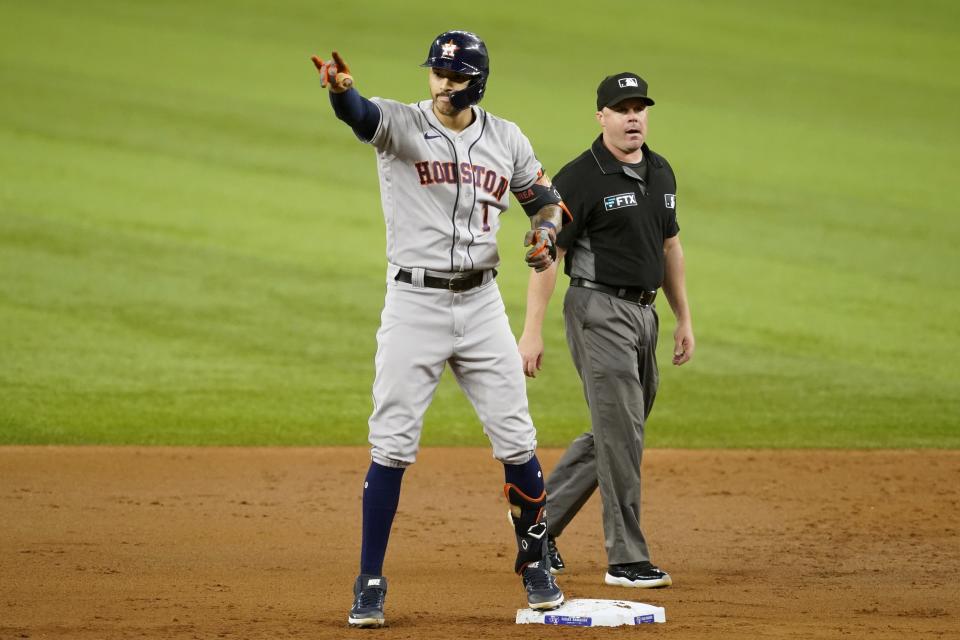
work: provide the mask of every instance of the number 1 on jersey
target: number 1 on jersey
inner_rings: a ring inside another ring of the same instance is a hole
[[[489,206],[487,203],[483,203],[483,217],[482,232],[490,232],[489,219]]]

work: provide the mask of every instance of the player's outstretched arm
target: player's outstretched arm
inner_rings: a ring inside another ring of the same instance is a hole
[[[317,56],[312,56],[311,60],[319,73],[322,87],[328,88],[335,115],[350,126],[359,138],[365,141],[371,140],[375,134],[380,123],[381,115],[379,108],[361,95],[354,87],[354,80],[349,68],[338,52],[334,51],[330,60],[325,61]]]

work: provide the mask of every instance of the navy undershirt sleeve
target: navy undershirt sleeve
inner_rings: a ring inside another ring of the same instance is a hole
[[[360,95],[356,89],[352,88],[340,93],[329,92],[331,102],[335,115],[350,126],[359,138],[365,141],[371,140],[375,134],[380,123],[381,115],[379,108],[369,100]]]

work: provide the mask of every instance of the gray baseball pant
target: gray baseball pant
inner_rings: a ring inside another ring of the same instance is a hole
[[[649,560],[649,552],[641,527],[641,467],[645,420],[652,408],[659,382],[656,358],[658,319],[654,308],[640,306],[598,291],[570,286],[563,302],[567,339],[574,364],[581,378],[591,417],[592,429],[575,439],[547,480],[548,534],[558,536],[599,486],[601,494],[605,545],[609,564],[623,564]]]
[[[376,373],[373,388],[374,410],[369,420],[369,437],[372,459],[383,466],[404,467],[415,462],[425,415],[445,366],[449,365],[457,381],[475,408],[484,432],[490,440],[495,458],[508,464],[523,464],[533,457],[536,446],[536,431],[530,416],[521,359],[496,281],[491,278],[481,286],[461,293],[423,287],[424,270],[416,269],[413,284],[388,280],[384,307],[377,336]]]

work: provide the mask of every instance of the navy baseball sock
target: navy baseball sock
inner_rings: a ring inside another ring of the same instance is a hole
[[[360,569],[360,574],[382,575],[383,562],[392,524],[398,505],[402,478],[405,468],[401,467],[388,467],[371,462],[364,484],[362,538]]]
[[[532,499],[538,499],[544,492],[545,488],[541,466],[535,454],[528,462],[518,465],[508,464],[504,463],[505,479],[505,483],[514,485],[521,491]]]

